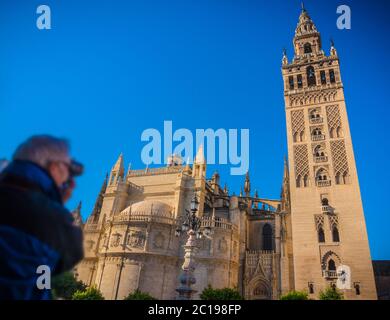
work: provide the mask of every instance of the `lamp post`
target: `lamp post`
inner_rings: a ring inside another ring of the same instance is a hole
[[[176,291],[179,293],[178,300],[191,300],[192,295],[197,291],[190,287],[197,282],[194,275],[195,265],[194,257],[198,247],[196,241],[204,236],[209,237],[211,234],[211,228],[208,226],[201,229],[201,219],[196,216],[198,210],[199,202],[195,194],[191,201],[191,210],[186,210],[186,214],[183,219],[181,225],[176,229],[175,234],[178,238],[183,232],[187,233],[188,237],[186,244],[184,246],[184,262],[182,266],[182,272],[179,278],[180,284]]]

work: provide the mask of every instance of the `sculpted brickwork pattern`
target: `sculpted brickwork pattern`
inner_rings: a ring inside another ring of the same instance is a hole
[[[295,172],[296,178],[297,180],[299,176],[304,177],[304,176],[309,174],[309,170],[308,153],[307,145],[297,145],[295,146],[294,147],[294,156]]]
[[[334,141],[330,141],[332,157],[334,171],[334,175],[337,176],[338,174],[341,175],[349,174],[349,170],[346,152],[344,140],[338,140]]]
[[[300,111],[292,111],[291,114],[292,132],[293,136],[299,137],[304,135],[305,129],[304,114],[303,110],[298,110]],[[298,138],[294,139],[297,140],[298,140]],[[302,140],[304,139],[300,139],[300,141]]]
[[[324,227],[324,216],[322,215],[315,215],[315,224],[318,231],[319,229]]]
[[[328,124],[329,129],[333,128],[336,129],[337,127],[341,127],[341,120],[340,116],[339,109],[338,105],[331,105],[326,107],[327,116]]]

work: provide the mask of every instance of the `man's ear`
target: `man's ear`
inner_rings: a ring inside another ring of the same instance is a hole
[[[47,170],[49,174],[55,182],[59,188],[62,183],[61,178],[61,174],[58,167],[55,163],[49,163],[47,167]]]

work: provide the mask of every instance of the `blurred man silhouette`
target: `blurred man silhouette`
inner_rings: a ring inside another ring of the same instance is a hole
[[[37,280],[40,275],[36,269],[41,265],[49,266],[52,276],[71,269],[83,258],[82,239],[82,232],[80,228],[74,225],[72,215],[62,204],[70,197],[75,186],[74,177],[82,174],[82,166],[69,157],[69,146],[66,140],[44,135],[31,137],[16,149],[12,160],[0,174],[0,299],[51,299],[50,289],[38,289]]]
[[[0,159],[0,173],[5,169],[8,164],[8,161],[5,159]]]

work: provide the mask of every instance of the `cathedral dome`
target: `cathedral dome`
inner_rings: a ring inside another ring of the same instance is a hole
[[[137,215],[135,214],[144,215],[148,215],[169,216],[173,216],[173,208],[169,205],[166,203],[156,200],[147,200],[138,202],[132,204],[121,212],[123,214],[127,214],[131,212],[131,215]]]

